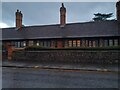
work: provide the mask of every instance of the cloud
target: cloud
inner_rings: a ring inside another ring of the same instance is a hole
[[[3,28],[12,27],[10,26],[5,23],[0,22],[0,28]]]

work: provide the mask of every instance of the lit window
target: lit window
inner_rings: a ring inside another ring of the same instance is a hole
[[[77,47],[80,47],[80,40],[77,40]]]
[[[24,40],[23,44],[24,48],[26,46],[26,42]]]
[[[69,43],[69,47],[72,47],[72,40],[70,40]]]
[[[20,47],[25,47],[26,45],[25,41],[21,41],[20,43]]]
[[[20,48],[21,44],[20,46],[20,42],[18,42],[18,48]]]
[[[96,43],[97,42],[93,41],[93,47],[96,47]]]
[[[73,40],[73,47],[76,47],[76,40]]]
[[[36,44],[38,47],[40,44],[38,40]]]

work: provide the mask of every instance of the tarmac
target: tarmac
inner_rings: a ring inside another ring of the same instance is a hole
[[[23,68],[35,68],[46,69],[50,69],[65,70],[69,70],[84,71],[93,71],[108,72],[120,72],[118,65],[102,65],[88,64],[90,65],[86,64],[67,64],[53,63],[44,63],[36,62],[32,63],[34,62],[18,61],[9,60],[5,60],[3,61],[2,62],[2,67],[8,67]]]

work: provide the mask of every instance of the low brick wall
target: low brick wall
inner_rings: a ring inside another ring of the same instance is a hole
[[[93,50],[95,51],[85,50],[86,51],[82,50],[44,50],[42,51],[17,51],[13,52],[12,59],[15,60],[22,60],[40,62],[50,62],[57,63],[55,62],[60,63],[81,63],[88,64],[86,63],[93,64],[118,64],[119,58],[120,60],[120,54],[119,56],[120,51],[116,50],[99,50],[101,51],[95,50],[97,51]]]

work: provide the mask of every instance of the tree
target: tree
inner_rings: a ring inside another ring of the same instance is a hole
[[[96,13],[98,14],[93,14],[96,16],[92,19],[95,21],[104,21],[109,19],[107,18],[111,18],[113,15],[113,13],[106,14]]]

